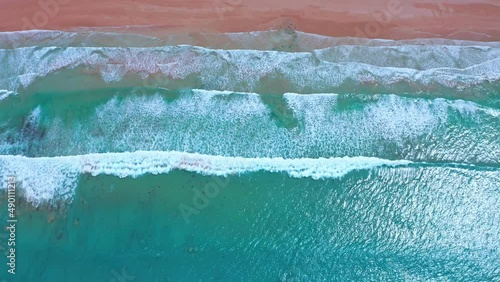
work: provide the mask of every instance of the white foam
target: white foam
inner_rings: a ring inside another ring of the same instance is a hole
[[[431,101],[423,99],[405,99],[395,95],[370,95],[370,100],[364,101],[362,110],[352,110],[343,112],[339,110],[333,111],[332,107],[337,107],[339,96],[335,95],[315,94],[307,95],[307,99],[303,99],[303,95],[287,93],[284,97],[296,117],[303,120],[312,136],[318,136],[335,128],[328,140],[334,140],[335,135],[342,135],[346,141],[353,141],[360,137],[365,141],[373,143],[375,137],[382,137],[387,142],[391,140],[398,144],[425,134],[434,129],[446,119],[449,105],[445,102],[439,100]]]
[[[0,129],[0,155],[48,156],[79,155],[91,153],[138,151],[179,151],[233,157],[259,158],[263,157],[308,158],[364,155],[391,158],[397,151],[403,159],[423,159],[439,161],[474,162],[498,162],[489,155],[498,148],[498,142],[481,142],[487,133],[493,134],[489,140],[497,140],[494,129],[498,122],[499,110],[460,100],[409,98],[392,95],[285,94],[276,100],[266,101],[264,95],[201,90],[185,90],[175,99],[165,99],[164,94],[134,95],[121,95],[122,91],[96,106],[84,108],[73,122],[65,122],[65,115],[56,115],[42,121],[38,129],[39,111],[34,111],[27,120],[35,131],[21,131],[9,124]],[[456,141],[474,151],[455,152]],[[461,116],[476,123],[461,121],[456,124],[456,118]],[[411,155],[415,146],[421,146],[417,155]],[[435,139],[428,141],[430,132]],[[438,154],[435,146],[441,146]],[[478,130],[467,130],[473,126]],[[443,143],[437,140],[448,140]]]
[[[294,178],[310,177],[314,179],[333,178],[341,177],[352,171],[370,169],[381,166],[404,166],[412,162],[404,160],[388,160],[371,157],[349,157],[312,159],[308,158],[294,159],[272,158],[249,158],[214,156],[172,151],[167,152],[157,151],[139,151],[131,153],[110,153],[73,156],[29,158],[22,156],[0,156],[0,175],[5,184],[8,176],[15,176],[25,191],[27,199],[35,204],[54,199],[71,199],[81,174],[102,175],[112,175],[120,177],[136,177],[147,174],[163,174],[178,169],[208,175],[224,176],[259,171],[265,171],[279,173],[286,173]]]
[[[256,92],[267,86],[265,81],[274,82],[287,81],[279,91],[308,92],[321,92],[343,86],[346,82],[353,81],[359,86],[368,87],[372,86],[385,87],[389,91],[402,83],[412,85],[417,89],[428,91],[436,86],[461,90],[491,81],[500,81],[500,48],[485,47],[398,46],[394,47],[340,46],[313,52],[298,52],[294,53],[273,51],[209,49],[187,46],[178,46],[147,48],[109,48],[79,47],[57,48],[53,47],[35,48],[30,47],[11,50],[0,50],[0,59],[7,67],[0,69],[0,88],[17,91],[21,87],[27,88],[38,79],[58,73],[75,71],[82,76],[98,73],[104,82],[119,86],[137,73],[142,77],[154,76],[165,84],[189,80],[192,75],[197,77],[194,87],[211,89]],[[65,89],[70,86],[63,83],[46,85],[46,91]]]
[[[473,102],[461,100],[456,100],[452,102],[448,102],[451,108],[457,111],[463,115],[473,116],[477,119],[485,117],[477,115],[478,112],[483,112],[488,115],[496,118],[500,117],[500,110],[494,108],[490,108],[484,107]],[[446,103],[446,99],[439,98],[435,100],[443,102],[441,103]]]
[[[0,90],[0,101],[5,99],[12,95],[15,95],[16,93],[12,91],[6,90]]]

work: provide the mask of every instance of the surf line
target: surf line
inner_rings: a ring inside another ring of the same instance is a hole
[[[9,266],[8,273],[15,275],[16,265],[16,226],[17,222],[16,215],[16,207],[15,203],[16,199],[16,176],[8,176],[8,187],[7,192],[8,200],[7,210],[8,208],[8,213],[7,225],[6,229],[9,233],[7,241],[8,249],[7,256],[7,265]]]

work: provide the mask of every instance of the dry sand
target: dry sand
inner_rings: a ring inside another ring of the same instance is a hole
[[[332,36],[348,36],[398,39],[434,37],[488,41],[500,41],[500,0],[274,0],[124,0],[3,0],[0,5],[0,31],[8,31],[32,29],[69,30],[88,28],[103,30],[111,29],[115,31],[138,30],[143,33],[152,32],[201,32],[205,31],[228,32],[241,32],[282,28],[300,30],[306,32]]]

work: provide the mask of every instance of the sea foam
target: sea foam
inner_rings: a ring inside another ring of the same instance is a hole
[[[253,93],[238,93],[201,90],[165,91],[153,90],[142,95],[134,95],[127,89],[108,92],[83,92],[60,95],[48,93],[41,100],[50,99],[50,104],[40,103],[40,98],[30,96],[13,106],[0,102],[0,109],[9,109],[10,115],[0,115],[0,154],[39,157],[82,155],[93,153],[146,151],[178,151],[232,157],[259,158],[265,157],[274,158],[282,157],[287,159],[349,156],[374,156],[387,159],[406,159],[416,161],[430,161],[498,164],[499,158],[491,152],[499,152],[500,144],[498,131],[500,110],[468,101],[456,100],[411,98],[392,95],[308,94],[260,95]],[[69,96],[78,100],[72,103],[66,102]],[[31,105],[22,108],[21,103]],[[468,149],[456,151],[457,147]]]
[[[12,91],[6,90],[0,90],[0,101],[5,99],[12,95],[15,95],[16,93]]]
[[[0,50],[0,60],[6,67],[0,70],[0,88],[18,92],[31,86],[38,81],[46,81],[38,84],[38,91],[72,91],[80,89],[135,86],[177,88],[201,88],[211,90],[225,90],[263,93],[283,93],[287,92],[304,93],[327,92],[348,93],[354,91],[388,93],[435,93],[466,99],[482,95],[498,95],[495,88],[500,82],[500,49],[482,46],[397,46],[381,47],[359,46],[339,46],[308,52],[289,52],[246,50],[231,50],[211,49],[183,45],[151,48],[44,47],[40,48],[31,47]],[[48,83],[53,80],[63,81],[59,83]],[[154,79],[154,83],[148,83],[146,79]],[[93,81],[84,85],[80,81]]]
[[[138,152],[93,154],[74,156],[29,158],[21,156],[0,156],[0,173],[1,179],[6,181],[9,176],[15,176],[23,190],[27,199],[35,204],[56,199],[71,199],[78,183],[79,175],[88,174],[95,176],[103,174],[121,177],[137,177],[147,174],[164,174],[177,169],[206,175],[225,176],[260,171],[266,171],[276,173],[285,173],[294,178],[310,177],[314,179],[333,178],[339,178],[353,171],[371,169],[381,166],[389,166],[393,167],[409,165],[412,161],[402,160],[389,160],[363,156],[332,158],[323,158],[313,159],[309,158],[295,159],[271,158],[249,158],[214,156],[183,152],[137,151]]]

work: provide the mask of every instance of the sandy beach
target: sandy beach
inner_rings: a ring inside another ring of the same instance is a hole
[[[36,29],[59,30],[72,30],[86,28],[105,30],[138,30],[142,33],[155,32],[242,32],[284,28],[331,36],[350,36],[374,38],[402,39],[432,37],[486,41],[500,41],[500,2],[493,0],[445,0],[441,1],[409,0],[340,0],[336,1],[318,0],[307,1],[221,0],[173,1],[147,0],[143,1],[131,0],[122,1],[114,0],[93,1],[57,0],[25,0],[21,1],[7,0],[1,4],[0,16],[3,20],[0,24],[0,31],[10,31]]]

